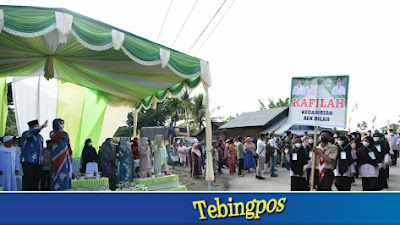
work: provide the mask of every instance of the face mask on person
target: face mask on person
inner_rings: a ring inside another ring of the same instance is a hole
[[[300,148],[302,144],[300,143],[295,143],[295,147],[298,148]]]
[[[333,137],[336,138],[339,136],[336,134],[335,133]]]
[[[314,142],[313,138],[312,140],[311,138],[309,141],[309,144],[313,144]]]
[[[338,143],[338,145],[341,145],[339,146],[343,145],[344,141],[339,140]]]
[[[64,129],[65,125],[66,124],[61,124],[60,127],[62,129]]]
[[[320,139],[322,143],[328,143],[329,139],[328,137],[324,137],[322,135]]]
[[[369,142],[363,141],[363,146],[365,147],[367,147],[371,144]]]
[[[393,136],[395,134],[392,132],[390,132],[390,135]]]
[[[91,148],[92,144],[91,141],[90,143],[89,141],[88,146],[90,146]]]
[[[373,137],[373,139],[376,143],[377,142],[381,139],[378,137]]]

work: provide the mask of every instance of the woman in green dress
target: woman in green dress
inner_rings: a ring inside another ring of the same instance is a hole
[[[166,149],[164,145],[164,139],[163,135],[156,135],[154,139],[154,145],[153,149],[154,153],[154,171],[156,175],[158,175],[164,173],[166,174],[164,175],[168,175],[168,171],[169,169],[167,163],[167,153]]]
[[[167,163],[169,166],[173,166],[174,169],[174,162],[171,155],[172,151],[172,149],[169,144],[167,146],[166,144],[166,149],[168,157],[168,159]]]

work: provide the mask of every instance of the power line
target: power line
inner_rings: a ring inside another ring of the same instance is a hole
[[[236,1],[234,0],[233,1],[229,7],[225,12],[219,21],[207,37],[206,39],[200,47],[196,52],[194,55],[198,55],[197,54],[205,44],[208,40],[210,36],[211,36],[214,31],[218,26],[226,14],[230,9],[234,3]]]
[[[192,8],[185,21],[176,37],[172,45],[172,49],[174,46],[174,45],[182,31],[191,15],[198,1],[199,0],[196,0],[196,1],[192,7]]]
[[[192,50],[195,45],[203,34],[213,20],[221,9],[226,2],[228,0],[224,0],[224,1],[219,8],[212,18],[202,32],[198,37],[194,43],[193,44],[188,51],[188,53]]]
[[[157,43],[161,34],[167,18],[169,13],[169,11],[173,2],[173,0],[171,0],[170,4],[168,8],[167,12],[162,25],[156,41]]]

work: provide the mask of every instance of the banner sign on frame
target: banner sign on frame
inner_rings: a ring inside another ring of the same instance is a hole
[[[339,127],[346,127],[348,98],[349,76],[347,75],[334,75],[330,76],[297,77],[292,77],[291,88],[291,94],[289,112],[289,124],[296,125],[316,126]]]

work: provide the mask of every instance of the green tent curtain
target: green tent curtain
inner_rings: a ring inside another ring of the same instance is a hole
[[[0,78],[0,94],[1,102],[0,100],[1,105],[0,112],[0,136],[4,136],[5,135],[5,131],[7,118],[8,112],[7,95],[7,91],[8,87],[7,86],[6,79],[4,78]]]

